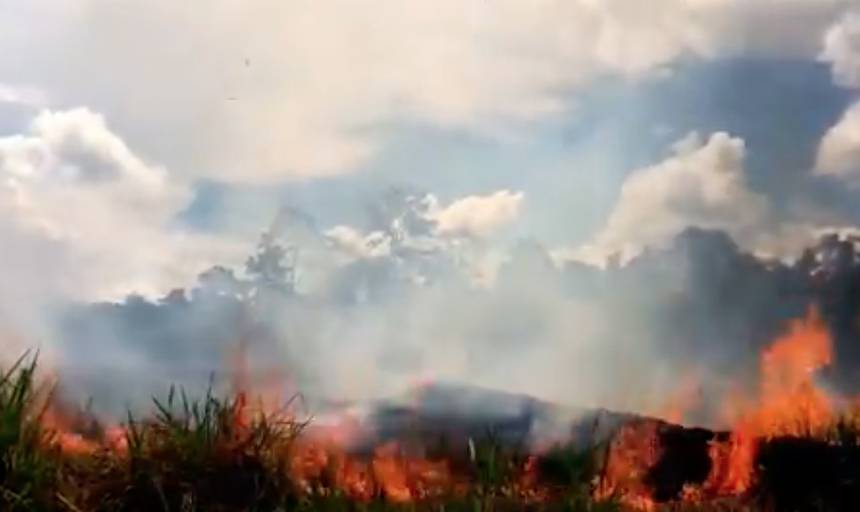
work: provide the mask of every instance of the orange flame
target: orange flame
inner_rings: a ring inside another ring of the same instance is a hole
[[[60,450],[64,453],[72,455],[89,455],[105,449],[111,450],[119,454],[125,453],[128,447],[127,442],[126,429],[120,425],[105,426],[88,413],[77,410],[66,405],[54,397],[48,397],[49,401],[40,419],[42,427],[51,433]]]
[[[447,461],[433,461],[421,458],[405,456],[397,443],[387,443],[377,447],[370,461],[363,461],[358,457],[348,455],[341,447],[331,443],[303,441],[297,444],[290,455],[290,472],[305,492],[313,492],[316,484],[330,484],[354,500],[367,501],[378,495],[384,496],[387,500],[397,503],[404,503],[439,495],[451,487],[452,480]]]
[[[811,309],[805,319],[792,321],[787,332],[762,354],[760,361],[760,383],[757,396],[752,400],[744,400],[736,393],[730,395],[726,409],[733,422],[731,438],[728,443],[711,446],[712,470],[706,487],[720,495],[739,494],[749,489],[753,481],[753,467],[760,440],[780,435],[797,435],[810,436],[821,432],[834,419],[834,403],[827,393],[818,386],[815,380],[815,373],[833,362],[831,338],[817,309]]]
[[[817,310],[812,309],[804,319],[792,321],[784,335],[762,352],[759,363],[759,383],[754,393],[746,395],[736,391],[727,395],[724,406],[733,430],[728,441],[715,442],[710,446],[711,472],[704,485],[684,488],[683,499],[694,501],[707,496],[738,496],[749,490],[754,483],[754,466],[760,440],[779,435],[815,435],[823,431],[834,419],[835,401],[815,382],[816,372],[833,362],[831,341],[827,329]],[[336,489],[353,499],[366,502],[380,496],[397,503],[426,499],[461,489],[460,475],[452,470],[453,460],[433,460],[409,455],[396,443],[381,444],[370,456],[362,457],[350,454],[347,447],[364,433],[358,419],[345,415],[332,425],[314,425],[284,451],[288,471],[302,491],[310,493]],[[612,440],[594,495],[597,499],[618,498],[629,507],[652,511],[656,506],[644,477],[658,462],[663,453],[660,443],[661,423],[653,421],[636,421],[623,426]],[[47,408],[43,418],[44,426],[55,432],[61,449],[69,454],[90,454],[108,447],[121,454],[125,449],[125,431],[119,426],[104,428],[89,417],[53,400]],[[234,419],[238,432],[243,432],[256,414],[285,413],[274,404],[284,397],[284,374],[276,372],[262,380],[250,378],[247,362],[246,345],[242,343],[233,365],[235,402]],[[671,395],[660,417],[679,424],[699,399],[699,374],[689,373],[680,380],[677,393]],[[536,458],[531,457],[508,489],[519,498],[539,501],[549,495],[539,482]],[[258,406],[249,403],[248,397],[253,388],[254,396],[261,397]]]
[[[603,470],[603,474],[594,494],[597,499],[618,498],[629,507],[641,510],[651,510],[655,508],[650,489],[643,483],[646,472],[657,463],[661,455],[659,440],[659,423],[652,421],[630,423],[622,427],[611,442]]]

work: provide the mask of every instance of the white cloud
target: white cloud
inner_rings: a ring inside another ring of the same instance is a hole
[[[391,246],[391,240],[383,233],[376,231],[366,235],[351,226],[339,225],[326,231],[325,235],[335,248],[355,258],[372,258],[386,256],[390,254]]]
[[[47,105],[48,99],[44,91],[33,87],[19,86],[15,86],[8,84],[0,83],[0,104],[14,104],[32,107],[43,107]]]
[[[460,245],[456,238],[484,239],[518,218],[524,198],[524,193],[500,190],[488,195],[475,195],[459,198],[446,205],[441,205],[437,197],[431,194],[408,198],[409,209],[396,217],[388,220],[392,223],[383,231],[363,232],[351,226],[339,225],[324,232],[325,237],[334,248],[353,258],[373,258],[391,255],[393,244],[421,251],[435,251]],[[411,222],[405,218],[411,216],[428,223],[429,228],[425,233],[422,229],[416,232],[410,229]]]
[[[816,166],[816,172],[820,174],[837,176],[849,182],[856,184],[860,183],[860,101],[848,108],[839,121],[826,132],[821,141],[818,150]]]
[[[825,205],[801,201],[777,212],[769,197],[750,188],[744,164],[746,149],[744,141],[723,132],[712,133],[707,141],[694,132],[673,145],[673,154],[661,162],[632,172],[623,183],[618,199],[605,224],[589,242],[578,247],[558,248],[553,255],[560,260],[576,259],[601,264],[611,255],[618,254],[626,259],[647,247],[661,247],[688,227],[724,230],[746,250],[770,258],[794,257],[826,232],[843,232],[855,224],[842,213]],[[827,132],[820,144],[815,173],[837,176],[853,186],[860,183],[860,102],[849,109],[840,121]]]
[[[142,160],[107,126],[103,117],[85,108],[64,111],[44,111],[34,118],[25,133],[0,138],[0,237],[4,241],[0,264],[9,280],[0,293],[0,310],[7,315],[10,309],[25,308],[58,300],[110,298],[134,291],[146,294],[160,293],[173,286],[187,283],[210,262],[235,257],[235,246],[228,240],[217,241],[171,228],[175,215],[187,206],[192,194],[186,187],[169,180],[166,170]]]
[[[444,208],[438,209],[431,213],[431,218],[435,220],[437,233],[444,235],[479,237],[484,237],[504,226],[509,224],[518,218],[524,198],[523,192],[512,192],[508,190],[501,190],[486,196],[469,196],[456,200]]]
[[[846,13],[840,20],[829,28],[824,39],[824,48],[820,56],[821,60],[831,63],[834,80],[837,84],[846,87],[860,87],[860,10]]]
[[[61,103],[86,104],[107,114],[139,151],[163,161],[177,172],[241,181],[266,181],[347,172],[373,156],[385,139],[379,128],[406,118],[486,134],[527,134],[523,127],[571,107],[570,91],[608,72],[635,77],[685,56],[716,57],[737,54],[815,55],[823,32],[852,0],[586,0],[522,2],[518,0],[444,0],[422,4],[382,0],[369,5],[348,1],[312,2],[301,0],[193,1],[178,3],[166,0],[119,4],[108,0],[35,0],[11,7],[0,19],[0,75],[15,76],[44,88]]]
[[[769,203],[765,197],[749,189],[744,170],[745,145],[743,140],[718,131],[705,142],[695,133],[675,144],[674,154],[665,160],[652,166],[634,171],[623,184],[619,198],[604,227],[589,245],[581,249],[581,257],[592,259],[614,253],[631,254],[647,246],[661,246],[689,226],[724,230],[740,241],[748,241],[761,236],[768,216]]]

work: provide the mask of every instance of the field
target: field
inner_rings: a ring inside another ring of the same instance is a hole
[[[130,415],[123,424],[108,428],[93,420],[60,412],[48,389],[38,385],[35,358],[23,359],[0,375],[0,503],[5,511],[184,511],[379,510],[487,511],[492,510],[849,510],[860,501],[860,423],[844,415],[822,432],[757,440],[753,473],[746,488],[730,488],[731,477],[714,482],[717,461],[715,448],[736,449],[729,434],[684,428],[649,419],[636,420],[620,429],[609,441],[585,447],[557,446],[535,455],[487,436],[469,440],[465,451],[438,446],[415,457],[392,442],[377,447],[370,453],[348,453],[336,445],[304,434],[309,425],[293,420],[287,413],[256,411],[242,392],[222,399],[211,394],[194,400],[177,391],[153,402],[155,414],[141,420]]]

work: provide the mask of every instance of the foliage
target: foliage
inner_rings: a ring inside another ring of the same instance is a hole
[[[242,510],[250,504],[257,510],[270,510],[292,493],[283,455],[301,428],[301,424],[277,414],[250,414],[244,394],[222,400],[213,396],[210,389],[203,400],[193,401],[182,391],[171,390],[165,401],[154,399],[156,415],[143,423],[129,417],[127,433],[128,453],[113,462],[108,475],[113,483],[99,495],[94,496],[93,510],[184,510]]]
[[[48,510],[53,503],[54,485],[58,468],[52,452],[53,443],[49,433],[42,428],[40,419],[43,412],[39,407],[40,394],[35,381],[36,357],[28,358],[26,353],[7,370],[0,372],[0,510]]]

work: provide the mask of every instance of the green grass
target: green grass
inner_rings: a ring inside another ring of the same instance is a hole
[[[0,509],[13,511],[22,510],[50,510],[53,505],[59,466],[56,452],[51,449],[52,442],[51,435],[41,427],[41,417],[44,411],[39,404],[44,402],[44,394],[37,388],[35,379],[36,357],[24,355],[7,370],[0,372]]]
[[[301,429],[301,424],[278,415],[249,414],[243,395],[221,400],[209,391],[202,400],[192,400],[184,392],[172,390],[164,401],[154,400],[156,412],[153,418],[142,421],[129,417],[127,433],[128,452],[123,456],[106,456],[101,465],[109,470],[100,476],[105,484],[85,502],[87,510],[120,511],[184,511],[273,510],[295,492],[287,473],[285,453]]]

